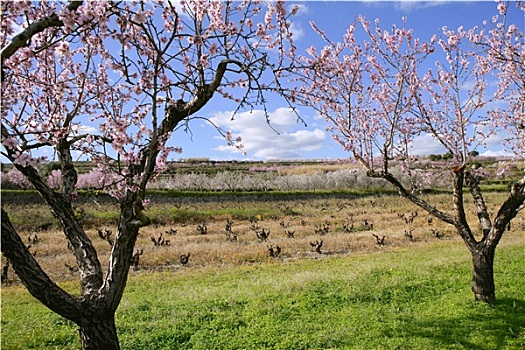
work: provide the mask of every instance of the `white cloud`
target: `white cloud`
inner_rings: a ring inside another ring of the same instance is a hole
[[[410,150],[413,155],[420,155],[441,154],[446,153],[446,149],[429,133],[423,135],[417,136],[410,144]]]
[[[512,135],[507,131],[501,128],[496,129],[494,130],[493,126],[489,125],[480,125],[477,130],[481,135],[489,135],[484,139],[480,136],[479,138],[485,148],[492,149],[492,150],[499,149],[503,148],[507,142],[507,140],[512,138]]]
[[[501,156],[512,156],[513,154],[507,150],[503,149],[507,134],[504,131],[490,135],[482,144],[477,147],[477,149],[482,156],[492,156],[496,157]],[[442,154],[448,152],[438,141],[433,138],[431,134],[424,134],[416,137],[410,145],[410,148],[413,155],[419,155]]]
[[[445,4],[449,2],[447,1],[430,1],[410,0],[406,0],[402,1],[395,1],[395,5],[394,6],[399,10],[407,13],[417,9],[432,7],[444,5]]]
[[[73,125],[71,128],[73,132],[74,135],[90,134],[95,135],[93,134],[98,134],[98,130],[95,127],[87,125]]]
[[[290,26],[289,30],[292,34],[292,40],[297,41],[301,40],[304,37],[305,33],[302,26],[300,25],[296,22],[292,22]]]
[[[263,110],[256,110],[249,112],[238,113],[232,121],[232,112],[219,112],[209,119],[217,126],[232,133],[235,137],[240,136],[244,146],[243,150],[249,158],[266,159],[308,158],[307,153],[319,150],[324,146],[326,135],[324,131],[318,128],[311,130],[303,129],[301,124],[297,124],[297,117],[290,108],[279,108],[269,113],[270,126],[266,120]],[[241,152],[233,147],[223,145],[216,148],[219,152],[237,153]]]
[[[289,29],[292,34],[292,39],[295,41],[299,41],[304,37],[305,33],[304,29],[299,23],[299,21],[295,21],[296,18],[309,14],[309,7],[304,3],[297,3],[293,2],[287,6],[290,13],[294,7],[297,6],[298,10],[295,16],[291,16],[291,24]]]
[[[505,150],[500,150],[494,151],[492,150],[488,150],[480,154],[481,156],[492,157],[511,157],[515,156],[514,154]]]
[[[486,146],[491,147],[499,147],[503,146],[505,142],[510,135],[507,132],[503,131],[490,135],[484,142]]]
[[[403,1],[389,0],[386,1],[382,0],[360,0],[364,3],[370,6],[381,8],[385,6],[386,3],[390,2],[394,4],[395,9],[407,13],[419,9],[431,7],[440,6],[446,4],[451,1],[435,1],[413,0],[401,0]],[[452,0],[457,1],[459,0]]]

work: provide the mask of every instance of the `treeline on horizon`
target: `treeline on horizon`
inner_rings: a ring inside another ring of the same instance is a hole
[[[357,164],[355,160],[350,158],[298,159],[278,159],[260,160],[248,159],[244,160],[240,159],[232,159],[218,160],[207,157],[189,157],[176,160],[167,161],[168,165],[174,167],[183,167],[205,165],[251,165],[255,164],[274,165],[298,165],[321,164]],[[509,156],[486,156],[480,155],[478,151],[473,151],[468,154],[479,161],[493,162],[514,160],[517,157]],[[415,160],[445,161],[453,159],[451,152],[442,154],[433,154],[418,156],[411,156]],[[96,163],[88,160],[74,161],[79,170],[90,169],[96,166]],[[43,163],[43,166],[48,167],[52,170],[59,169],[59,161],[49,161]],[[11,163],[0,162],[0,170],[4,172],[8,171],[14,167]]]

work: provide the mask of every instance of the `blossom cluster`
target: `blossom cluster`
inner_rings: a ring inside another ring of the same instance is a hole
[[[180,151],[169,143],[169,137],[181,121],[189,123],[195,113],[209,101],[215,92],[238,103],[243,107],[265,102],[264,91],[279,92],[278,75],[269,75],[268,81],[262,81],[263,72],[283,64],[285,57],[293,57],[294,48],[289,17],[297,12],[297,7],[290,12],[282,2],[247,1],[243,2],[229,2],[196,0],[176,3],[157,1],[144,3],[130,2],[83,2],[79,4],[52,2],[8,2],[3,6],[0,40],[2,47],[9,45],[17,29],[23,30],[33,22],[57,14],[60,23],[33,34],[30,40],[2,62],[3,75],[2,88],[2,144],[5,150],[4,155],[18,167],[35,167],[43,160],[32,155],[46,149],[48,154],[80,152],[82,156],[97,162],[114,176],[127,179],[105,179],[100,173],[90,175],[101,180],[100,186],[114,181],[115,195],[119,196],[127,190],[135,191],[157,174],[167,169],[165,162],[171,152]],[[48,180],[48,187],[59,187],[59,173],[54,173]],[[242,147],[241,141],[223,133],[229,144]],[[80,187],[96,182],[79,177]],[[235,68],[226,70],[224,64],[231,65]]]
[[[525,99],[525,56],[524,35],[515,24],[506,22],[505,16],[509,9],[506,3],[499,1],[497,8],[501,17],[495,16],[492,21],[493,28],[479,27],[451,29],[444,27],[426,42],[415,37],[406,20],[403,27],[382,28],[378,19],[371,23],[361,15],[356,18],[338,43],[332,40],[313,22],[312,27],[326,43],[322,49],[312,46],[306,51],[306,55],[298,57],[302,68],[292,76],[296,86],[289,94],[294,101],[313,108],[326,120],[328,130],[339,144],[372,173],[387,173],[392,159],[409,159],[419,136],[430,136],[444,147],[453,157],[456,164],[466,164],[471,160],[470,153],[494,135],[505,130],[511,135],[505,144],[520,157],[525,156]],[[496,94],[489,88],[495,75],[499,81]],[[517,4],[520,12],[525,7]],[[366,40],[358,40],[363,34]]]

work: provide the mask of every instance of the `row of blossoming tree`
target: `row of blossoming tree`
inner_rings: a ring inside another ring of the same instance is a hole
[[[367,176],[367,171],[352,163],[352,167],[344,166],[334,171],[322,170],[310,171],[307,166],[302,170],[300,166],[289,169],[280,166],[262,167],[255,171],[223,170],[213,174],[201,173],[197,171],[189,173],[173,174],[164,173],[148,183],[147,189],[190,191],[303,191],[346,189],[392,188],[388,183],[380,179]],[[399,164],[391,164],[391,172],[396,175],[401,182],[410,182],[421,192],[427,192],[437,189],[447,189],[452,187],[452,177],[442,176],[441,166],[443,162],[432,162],[427,159],[411,162],[414,167],[408,177]],[[506,157],[499,161],[494,161],[490,158],[480,158],[471,170],[480,181],[486,180],[506,183],[516,177],[516,173],[520,172],[519,163]],[[90,171],[78,174],[76,189],[101,194],[100,189],[112,184],[113,178],[95,167]],[[14,168],[0,175],[0,184],[3,189],[28,189],[32,188],[28,180],[18,170]],[[53,189],[59,189],[61,184],[61,170],[52,170],[47,174],[46,183]],[[482,160],[484,163],[493,162],[486,168],[479,166]],[[280,168],[283,173],[264,169]],[[287,174],[288,169],[291,173]]]
[[[513,133],[516,153],[523,155],[523,131],[524,55],[522,31],[505,23],[506,5],[500,4],[501,15],[491,23],[495,27],[453,31],[445,29],[440,37],[424,42],[413,37],[411,31],[403,27],[384,32],[360,17],[349,29],[342,43],[332,43],[321,30],[316,29],[329,44],[318,54],[313,47],[304,58],[296,55],[288,16],[284,3],[195,1],[107,2],[2,2],[1,41],[2,99],[2,153],[43,197],[60,224],[77,260],[81,287],[79,296],[68,293],[50,279],[23,243],[2,206],[2,250],[31,294],[53,311],[78,324],[83,349],[119,349],[114,316],[125,287],[135,243],[140,227],[150,223],[142,208],[147,185],[164,167],[168,154],[178,149],[166,146],[173,132],[186,126],[215,95],[231,100],[244,109],[263,103],[267,93],[278,93],[297,103],[313,107],[325,117],[336,140],[364,166],[370,176],[386,179],[404,196],[437,217],[455,226],[472,253],[474,263],[473,288],[477,300],[494,301],[493,254],[508,222],[515,216],[525,200],[525,179],[518,181],[492,221],[475,177],[468,167],[470,153],[477,141],[502,127]],[[74,213],[78,174],[72,154],[80,152],[97,163],[109,191],[120,203],[118,230],[107,267],[104,271],[94,247]],[[453,214],[432,206],[392,175],[390,168],[392,158],[402,159],[406,173],[411,174],[410,142],[420,133],[431,133],[455,158],[458,166],[450,170],[454,175]],[[51,149],[60,163],[60,186],[46,182],[37,169],[44,159],[34,156],[41,149]],[[476,205],[481,233],[479,240],[466,221],[463,202],[463,184],[467,184]],[[499,81],[496,93],[488,97],[489,74]],[[359,44],[354,34],[360,24],[369,39]],[[439,64],[423,72],[421,67],[436,54]],[[495,101],[503,101],[505,110],[487,109]],[[228,132],[219,130],[232,145],[238,142]],[[296,88],[286,90],[286,77],[290,76]],[[488,110],[484,118],[477,118],[478,111]]]
[[[287,10],[283,3],[267,3],[260,1],[230,2],[208,1],[172,1],[134,2],[118,1],[22,2],[2,1],[1,41],[2,99],[2,155],[14,164],[46,201],[62,228],[78,264],[81,289],[79,295],[69,294],[51,280],[25,246],[2,206],[2,252],[32,295],[53,311],[77,324],[83,349],[119,349],[114,315],[122,297],[139,228],[150,223],[143,211],[146,185],[158,173],[163,171],[168,154],[178,149],[166,146],[171,134],[189,123],[214,96],[221,96],[244,108],[264,103],[266,94],[280,91],[275,73],[294,50],[288,17],[296,10]],[[78,151],[97,163],[106,184],[112,178],[108,191],[120,202],[118,230],[107,267],[103,269],[94,247],[74,212],[78,173],[73,157]],[[47,149],[55,154],[60,164],[60,188],[45,181],[37,169],[44,160],[36,155]],[[219,130],[231,145],[237,143],[227,131]]]
[[[495,250],[509,223],[523,207],[525,199],[525,177],[514,183],[508,198],[491,217],[476,175],[471,166],[473,152],[496,133],[508,134],[507,145],[522,160],[525,154],[525,50],[523,29],[507,21],[507,11],[525,12],[525,6],[518,1],[515,9],[502,1],[497,6],[499,13],[480,27],[451,29],[445,27],[427,42],[415,37],[411,28],[394,26],[389,30],[382,29],[378,19],[373,25],[365,17],[359,17],[350,25],[341,42],[334,42],[312,22],[312,27],[327,43],[321,51],[312,46],[305,56],[300,56],[292,75],[298,85],[288,93],[298,103],[312,107],[324,117],[335,140],[366,169],[368,176],[386,180],[405,198],[444,222],[454,226],[472,255],[472,289],[476,299],[488,302],[495,301],[493,269]],[[416,181],[403,182],[392,171],[394,160],[403,162],[404,173],[410,176],[417,174],[411,154],[415,140],[421,135],[431,135],[453,158],[453,165],[443,163],[442,176],[453,178],[453,195],[450,210],[433,205],[416,191]],[[474,225],[468,222],[465,208],[464,187],[469,189],[479,221]]]

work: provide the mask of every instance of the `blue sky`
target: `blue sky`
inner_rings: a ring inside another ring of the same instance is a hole
[[[201,111],[201,115],[211,119],[214,123],[242,137],[247,155],[242,154],[234,148],[226,146],[225,142],[214,129],[201,120],[190,123],[192,134],[180,131],[172,137],[174,142],[183,148],[183,153],[172,157],[172,159],[198,157],[205,157],[216,160],[236,159],[241,160],[305,159],[345,158],[349,156],[331,138],[322,121],[317,118],[312,110],[301,109],[301,116],[307,123],[307,127],[297,122],[296,117],[287,108],[283,100],[278,97],[269,96],[268,106],[273,126],[277,133],[265,123],[264,116],[261,110],[238,114],[234,122],[229,121],[234,107],[227,105],[219,99],[215,99]],[[301,7],[299,14],[295,17],[293,26],[295,42],[300,51],[312,45],[322,48],[324,44],[317,34],[311,29],[309,22],[314,21],[333,41],[339,41],[349,25],[357,15],[364,15],[372,22],[378,17],[383,28],[388,28],[393,24],[402,25],[402,17],[407,17],[407,27],[414,29],[414,36],[427,40],[444,26],[454,29],[462,25],[466,28],[482,24],[483,20],[490,20],[496,13],[496,4],[491,1],[478,2],[450,1],[392,1],[388,2],[366,1],[307,1],[305,2],[293,2]],[[429,136],[421,136],[415,145],[416,154],[444,153],[442,149]],[[481,149],[480,154],[497,155],[503,154],[501,146],[503,135],[497,135],[488,141],[488,149]],[[515,11],[510,19],[522,29],[524,24],[523,16]]]

